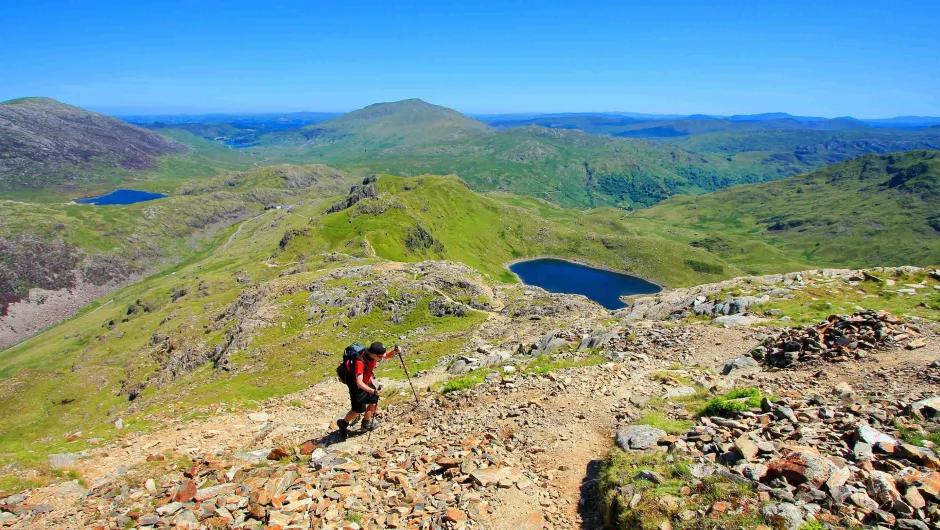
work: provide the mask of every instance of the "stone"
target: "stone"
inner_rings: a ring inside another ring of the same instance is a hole
[[[940,460],[934,452],[929,449],[903,443],[896,446],[893,452],[895,456],[905,459],[917,464],[921,464],[932,469],[940,469]]]
[[[49,455],[49,463],[50,467],[58,469],[74,467],[79,457],[79,455],[75,453],[60,453]]]
[[[286,458],[290,456],[290,452],[285,446],[280,446],[273,449],[269,452],[267,456],[267,460],[280,460]]]
[[[930,398],[924,399],[911,404],[909,408],[911,412],[923,419],[930,419],[940,417],[940,396],[935,396]]]
[[[175,502],[180,502],[184,503],[192,501],[195,497],[197,493],[197,486],[193,480],[186,480],[176,491],[172,499]]]
[[[124,426],[123,421],[124,420],[119,418],[119,419],[114,422],[114,427],[119,430],[123,428]]]
[[[868,482],[868,489],[873,499],[877,501],[880,505],[892,506],[896,503],[901,502],[902,497],[897,489],[895,481],[892,475],[878,470],[872,470],[870,474]]]
[[[543,515],[538,512],[530,512],[514,522],[511,527],[512,530],[541,530],[545,527],[546,521]]]
[[[616,436],[617,445],[625,450],[642,450],[655,447],[659,441],[668,434],[663,430],[646,425],[630,425],[619,430]]]
[[[849,495],[849,500],[866,514],[878,509],[879,506],[877,502],[872,499],[865,491],[859,491]]]
[[[477,469],[470,474],[470,478],[477,484],[483,487],[493,484],[497,484],[508,477],[512,470],[512,468],[508,467],[499,468],[495,467]]]
[[[735,447],[742,457],[749,462],[753,462],[759,453],[759,450],[756,443],[745,434],[743,434],[734,440]]]
[[[722,370],[722,374],[728,376],[735,376],[747,373],[754,373],[760,371],[760,364],[752,357],[746,356],[729,359],[724,363]]]
[[[896,528],[900,530],[930,530],[927,524],[921,521],[914,519],[907,518],[903,518],[896,521]]]
[[[780,503],[778,504],[768,504],[763,507],[762,514],[767,521],[786,530],[797,530],[805,523],[802,510],[793,504],[789,503]]]
[[[690,396],[697,394],[695,388],[687,386],[679,386],[681,387],[670,388],[666,393],[664,397],[668,399],[670,398]]]
[[[271,453],[272,449],[261,449],[253,451],[234,454],[234,458],[254,464],[260,464],[266,460],[267,455]]]
[[[856,433],[859,440],[873,446],[878,443],[887,443],[897,445],[898,441],[894,438],[886,434],[881,432],[866,424],[867,425],[862,425],[857,429]]]
[[[145,488],[148,492],[152,493],[156,492],[156,485],[154,479],[150,478],[148,478],[145,482]]]
[[[176,513],[183,508],[183,503],[174,501],[163,506],[157,507],[156,511],[158,515],[165,516],[170,516]]]
[[[635,479],[645,480],[657,485],[662,484],[666,481],[665,477],[661,474],[655,471],[649,470],[642,470],[636,475]]]
[[[926,500],[915,487],[908,487],[903,496],[905,503],[915,509],[918,510],[922,509],[926,507]]]
[[[828,491],[832,492],[836,491],[844,485],[852,477],[852,471],[847,465],[834,471],[825,483]]]
[[[853,453],[854,457],[857,462],[870,462],[874,458],[873,449],[871,445],[867,443],[863,442],[859,442],[854,445]]]
[[[797,450],[790,453],[785,457],[773,460],[768,463],[767,479],[783,477],[792,485],[799,485],[807,482],[818,488],[824,484],[832,474],[834,466],[828,459],[806,450]]]
[[[186,529],[195,530],[200,527],[199,520],[193,512],[189,510],[184,510],[177,515],[173,520],[173,524],[176,529]]]
[[[467,519],[467,515],[463,511],[456,509],[448,509],[445,513],[443,519],[446,521],[454,523],[464,523]]]
[[[760,322],[761,319],[757,317],[748,315],[726,315],[712,319],[711,324],[722,325],[725,327],[745,327]]]
[[[270,417],[268,413],[264,411],[260,411],[248,414],[248,419],[252,421],[260,423],[264,423],[268,421]]]
[[[458,359],[448,367],[447,372],[453,375],[460,375],[468,373],[473,370],[472,365],[463,359]]]

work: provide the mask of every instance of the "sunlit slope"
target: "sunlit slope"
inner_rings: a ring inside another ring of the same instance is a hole
[[[747,255],[736,256],[737,250],[726,241],[727,236],[739,236],[773,245],[793,257],[810,263],[844,266],[865,266],[915,264],[926,265],[940,263],[940,153],[933,151],[913,151],[888,155],[868,155],[810,173],[770,183],[741,186],[697,197],[674,197],[650,209],[634,213],[636,217],[663,224],[691,229],[710,235],[702,245],[730,261],[747,260]]]

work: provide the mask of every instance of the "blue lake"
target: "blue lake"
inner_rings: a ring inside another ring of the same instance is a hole
[[[136,190],[124,189],[119,189],[102,196],[82,199],[78,199],[74,201],[82,204],[105,205],[125,205],[149,201],[166,197],[167,195]]]
[[[659,286],[638,278],[624,274],[594,268],[558,259],[537,259],[516,263],[509,267],[525,284],[537,286],[551,292],[583,295],[610,310],[618,309],[627,306],[620,300],[620,296],[642,294],[653,294],[662,290]]]

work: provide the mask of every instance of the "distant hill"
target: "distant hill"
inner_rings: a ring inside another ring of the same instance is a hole
[[[920,150],[886,155],[867,155],[810,173],[767,183],[739,186],[697,197],[674,197],[646,210],[636,212],[635,217],[695,230],[711,236],[700,240],[699,245],[732,261],[748,259],[727,243],[726,236],[741,236],[770,244],[791,255],[812,263],[862,266],[940,263],[940,152]]]
[[[95,178],[94,173],[103,170],[142,170],[156,167],[156,159],[163,155],[188,152],[186,146],[163,136],[112,117],[105,116],[47,98],[21,98],[0,103],[0,191],[11,191],[21,189],[37,189],[52,185],[76,183]]]
[[[599,115],[577,115],[575,116],[543,116],[530,119],[495,121],[488,122],[492,126],[500,130],[535,125],[550,128],[575,129],[594,134],[612,134],[620,130],[625,126],[640,123],[638,119],[627,117],[615,117]]]
[[[271,134],[260,140],[259,144],[302,148],[309,153],[321,153],[332,157],[378,151],[393,151],[440,142],[452,141],[490,131],[490,127],[484,123],[442,106],[432,105],[417,98],[395,102],[374,104],[327,121],[292,131]]]
[[[791,119],[797,121],[811,122],[818,121],[823,121],[827,119],[822,117],[798,116],[794,116],[788,113],[782,112],[774,112],[770,113],[765,113],[745,115],[733,115],[727,118],[731,121],[752,121],[756,122],[783,119]]]

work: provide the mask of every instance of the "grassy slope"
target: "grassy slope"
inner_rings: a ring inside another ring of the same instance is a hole
[[[551,255],[585,260],[617,270],[630,272],[670,286],[689,285],[732,276],[741,272],[702,249],[693,248],[649,223],[626,222],[614,216],[621,212],[611,209],[586,214],[573,210],[565,210],[537,201],[508,197],[504,200],[472,193],[463,181],[455,177],[425,176],[406,179],[384,176],[379,181],[380,190],[386,196],[362,201],[351,209],[325,216],[307,236],[295,238],[287,248],[284,259],[328,251],[354,252],[361,248],[348,242],[367,242],[363,256],[373,251],[381,258],[399,261],[418,261],[426,259],[446,259],[464,262],[495,279],[513,281],[505,267],[506,262],[525,257]],[[443,247],[409,249],[405,242],[409,230],[419,225],[427,230]],[[714,268],[712,273],[698,272],[689,264],[694,261]],[[383,211],[378,214],[362,214],[369,211]]]
[[[765,184],[741,186],[698,197],[674,197],[653,208],[635,213],[635,217],[658,223],[696,230],[711,235],[703,244],[731,263],[745,263],[752,259],[728,240],[728,235],[771,244],[795,259],[820,265],[847,266],[865,266],[940,263],[940,153],[933,151],[914,151],[892,155],[868,155],[812,173]]]
[[[246,223],[227,249],[221,249],[236,227],[218,232],[204,251],[193,253],[186,262],[122,290],[92,305],[70,320],[0,354],[0,408],[8,412],[0,421],[0,453],[3,459],[38,464],[51,452],[81,450],[91,437],[118,434],[109,424],[119,417],[142,428],[159,419],[155,412],[184,411],[208,403],[241,403],[293,391],[320,379],[332,369],[332,359],[312,355],[313,348],[336,352],[352,338],[375,335],[388,340],[424,326],[429,331],[413,340],[412,347],[427,363],[462,346],[462,340],[445,335],[454,331],[463,334],[483,320],[476,312],[465,318],[430,316],[425,298],[401,324],[392,324],[382,312],[344,319],[349,328],[345,335],[337,334],[334,322],[344,308],[326,309],[331,316],[312,318],[304,310],[309,294],[302,289],[319,279],[360,290],[351,280],[325,278],[330,271],[344,264],[327,260],[322,253],[337,250],[353,255],[364,239],[384,258],[411,261],[441,257],[470,263],[494,279],[510,279],[501,265],[510,259],[547,253],[591,260],[621,270],[631,270],[669,284],[687,284],[717,279],[737,272],[706,252],[654,235],[638,235],[614,219],[588,217],[571,228],[562,227],[563,216],[579,214],[557,210],[557,220],[538,219],[535,209],[472,193],[461,180],[453,177],[385,178],[380,180],[383,198],[365,201],[352,210],[362,214],[351,219],[348,211],[322,216],[325,206],[312,199],[292,211],[270,211]],[[128,390],[160,373],[160,347],[153,342],[154,333],[173,337],[179,350],[201,352],[225,341],[225,328],[216,328],[216,318],[250,285],[258,285],[270,304],[256,317],[264,329],[230,355],[235,371],[221,373],[206,365],[160,386],[149,385],[133,403],[127,401]],[[404,242],[408,228],[419,222],[442,243],[443,249],[408,250]],[[237,182],[232,188],[246,187],[249,192],[273,177],[267,168]],[[720,274],[699,274],[684,264],[688,256],[723,269]],[[381,200],[403,206],[380,213],[366,213]],[[76,428],[85,431],[82,440],[68,443],[61,435]],[[287,231],[298,233],[282,252],[278,243]],[[294,275],[278,278],[287,269],[297,267]],[[188,293],[174,302],[171,295],[183,290]],[[365,257],[356,263],[374,263],[376,259]]]
[[[157,201],[115,206],[96,206],[71,203],[33,203],[0,201],[0,240],[28,236],[33,240],[49,242],[64,242],[87,278],[100,285],[111,279],[126,280],[128,276],[146,271],[156,271],[196,253],[210,245],[217,232],[238,221],[258,214],[265,205],[291,203],[343,192],[349,183],[345,176],[325,166],[313,165],[296,167],[267,167],[228,176],[197,180],[194,184],[178,185],[170,191],[171,196]],[[53,287],[43,283],[29,267],[31,262],[14,256],[2,256],[6,261],[0,262],[0,296],[21,298],[33,287]],[[60,270],[65,264],[43,263],[55,275],[71,276],[70,270]]]

